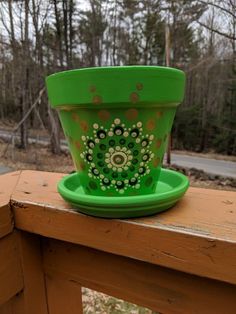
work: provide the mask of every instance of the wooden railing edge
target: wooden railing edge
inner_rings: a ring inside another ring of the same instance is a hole
[[[236,261],[236,241],[215,237],[200,231],[198,224],[194,230],[176,226],[171,220],[167,226],[159,222],[155,225],[145,224],[146,219],[137,220],[99,219],[74,212],[69,205],[64,202],[56,191],[56,184],[62,174],[32,171],[23,171],[11,199],[11,204],[16,226],[19,230],[33,233],[47,237],[82,245],[101,250],[111,253],[128,257],[188,273],[236,284],[235,259]],[[174,220],[176,216],[171,211],[165,215]],[[224,192],[224,200],[228,195],[232,196],[232,192]],[[228,206],[219,201],[222,206]],[[189,205],[184,203],[185,207]],[[157,214],[156,219],[159,219]]]

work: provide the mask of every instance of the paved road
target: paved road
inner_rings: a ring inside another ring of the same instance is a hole
[[[2,165],[0,165],[0,174],[6,173],[12,171],[11,169]]]
[[[185,167],[199,169],[211,174],[227,176],[236,178],[236,162],[227,161],[211,159],[207,158],[193,156],[178,154],[171,154],[172,159],[171,161],[173,165],[174,164]],[[44,145],[48,145],[49,141],[48,137],[43,137],[33,138],[28,139],[30,143],[36,143]],[[11,132],[4,130],[0,130],[0,138],[4,138],[5,140],[9,140],[11,136]],[[0,173],[10,171],[10,169],[0,165]],[[61,145],[63,149],[67,148],[66,140],[61,140]],[[16,137],[20,137],[17,134]]]
[[[236,178],[236,162],[226,161],[222,160],[218,160],[200,157],[186,155],[178,154],[173,154],[171,156],[172,158],[170,163],[185,167],[199,169],[211,174],[226,176]]]

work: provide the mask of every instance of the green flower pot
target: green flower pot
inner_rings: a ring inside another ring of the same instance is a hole
[[[46,80],[49,98],[52,107],[58,109],[61,122],[79,178],[80,183],[86,194],[101,196],[127,196],[151,194],[155,192],[161,169],[164,154],[178,104],[183,100],[184,93],[185,77],[184,73],[177,69],[153,66],[126,66],[122,67],[111,67],[89,68],[62,72],[51,75]]]

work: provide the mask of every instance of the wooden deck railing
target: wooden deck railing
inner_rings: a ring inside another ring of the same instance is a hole
[[[0,314],[82,314],[81,286],[85,286],[131,302],[145,306],[161,313],[205,313],[236,314],[236,193],[234,192],[195,188],[191,187],[184,198],[172,209],[159,215],[144,218],[124,220],[112,220],[89,217],[75,212],[70,205],[64,202],[56,191],[56,184],[63,174],[29,171],[21,171],[0,176]]]

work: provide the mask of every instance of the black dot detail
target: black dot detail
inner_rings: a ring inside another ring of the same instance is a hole
[[[131,141],[128,145],[129,148],[133,148],[134,147],[134,143],[132,142]]]
[[[102,159],[103,158],[103,154],[102,153],[98,153],[97,156],[98,159]]]
[[[135,157],[132,161],[132,165],[133,163],[134,165],[138,163],[138,159],[136,158]]]
[[[110,170],[108,168],[104,168],[103,171],[105,174],[108,174]]]
[[[101,150],[105,151],[106,149],[106,145],[104,144],[102,144],[99,146]]]
[[[124,145],[126,142],[126,140],[124,139],[122,139],[118,142],[122,145]]]
[[[129,169],[132,173],[135,169],[135,168],[132,164],[129,168]]]
[[[98,166],[103,167],[104,166],[104,162],[100,161],[98,161]]]
[[[137,156],[139,154],[138,150],[134,150],[133,152],[133,156]]]
[[[148,146],[149,141],[147,140],[149,139],[143,139],[141,143],[141,146],[144,147]]]
[[[133,129],[133,131],[132,129],[130,133],[131,137],[136,138],[137,138],[139,134],[139,130],[137,129]]]
[[[98,189],[97,188],[97,184],[93,181],[90,181],[89,183],[89,187],[94,190]]]
[[[108,178],[104,178],[102,181],[103,184],[107,186],[111,185],[110,184],[110,180]]]
[[[91,169],[93,170],[91,170],[94,175],[97,176],[99,175],[99,173],[98,169],[94,168]]]
[[[119,136],[123,134],[123,130],[124,131],[122,127],[118,126],[114,128],[114,133]]]
[[[117,181],[116,185],[118,189],[120,189],[124,188],[124,184],[125,185],[123,181]]]
[[[140,167],[138,171],[140,175],[141,174],[144,174],[146,171],[145,167]]]
[[[148,155],[150,154],[144,154],[142,158],[143,161],[148,161],[150,156]]]
[[[137,179],[136,178],[132,178],[129,180],[129,184],[132,186],[133,186],[137,183]]]
[[[109,144],[111,147],[115,146],[115,141],[114,140],[110,140],[109,143]]]
[[[113,171],[112,176],[114,179],[117,178],[118,178],[118,173],[116,172],[114,172]]]
[[[93,160],[92,155],[88,153],[87,155],[86,153],[86,160],[90,162]]]
[[[103,130],[99,130],[97,133],[97,137],[100,139],[105,139],[106,137],[106,132]]]
[[[128,175],[127,172],[122,172],[121,175],[123,178],[127,178]]]
[[[88,147],[90,148],[94,148],[95,146],[95,142],[93,140],[89,140],[87,143]]]

